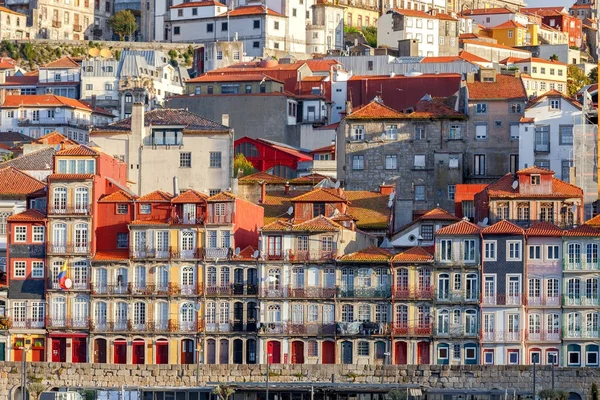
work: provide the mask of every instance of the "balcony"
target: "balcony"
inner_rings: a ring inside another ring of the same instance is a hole
[[[436,291],[435,300],[438,303],[456,303],[475,302],[479,302],[479,294],[475,291],[466,292],[460,291]]]
[[[13,329],[43,329],[45,326],[45,320],[31,319],[32,318],[22,319],[8,318],[6,321],[8,328]]]
[[[179,225],[203,225],[205,221],[203,217],[201,216],[196,216],[186,215],[180,212],[176,212],[175,216],[174,217],[174,224]]]
[[[563,339],[595,339],[600,338],[600,330],[584,329],[578,329],[563,329]]]
[[[98,296],[128,295],[151,296],[165,296],[173,294],[170,285],[164,285],[150,284],[140,285],[132,283],[126,285],[122,284],[104,284],[92,283],[90,286],[91,294]]]
[[[168,249],[164,248],[158,249],[148,247],[146,248],[142,248],[130,249],[130,257],[134,259],[168,259],[171,257],[171,253]]]
[[[328,324],[318,323],[305,323],[303,324],[290,324],[289,327],[288,334],[293,335],[334,335],[336,332],[336,324],[332,323]]]
[[[580,260],[579,262],[570,262],[566,259],[563,264],[563,271],[577,271],[575,272],[583,271],[596,271],[600,270],[600,265],[596,260],[596,262],[584,260]]]
[[[62,26],[62,22],[58,20],[53,20],[52,23],[52,27],[55,28],[60,28]]]
[[[392,331],[393,335],[411,336],[431,336],[433,331],[433,325],[426,322],[414,325],[406,323],[400,322],[394,322],[392,325]]]
[[[464,325],[458,325],[452,324],[443,326],[437,325],[434,330],[435,336],[440,337],[476,337],[479,335],[479,331],[475,325],[470,326]]]
[[[391,296],[391,291],[387,288],[341,288],[339,292],[339,297],[344,298],[386,298]]]
[[[288,251],[269,251],[265,254],[262,255],[265,260],[274,261],[282,260],[289,261],[301,262],[316,261],[323,261],[332,260],[337,257],[337,250],[326,250],[304,251],[294,251],[290,250]]]
[[[205,248],[204,251],[204,258],[207,259],[223,259],[221,260],[230,259],[233,255],[233,250],[230,248]]]
[[[257,332],[257,324],[255,321],[253,322],[244,323],[240,321],[236,321],[232,322],[230,321],[223,323],[205,323],[205,332],[210,333],[216,333],[239,332]]]
[[[373,336],[384,335],[389,334],[389,324],[381,322],[338,322],[336,326],[336,331],[338,335],[347,336]]]
[[[285,295],[287,298],[287,292],[284,288],[280,287],[273,287],[275,286],[269,287],[261,286],[260,289],[260,297],[271,298],[283,298]]]
[[[192,260],[203,260],[205,255],[205,249],[201,248],[197,248],[194,250],[185,250],[175,251],[171,247],[169,253],[171,259]]]
[[[555,297],[549,297],[545,296],[537,297],[526,297],[527,306],[532,307],[561,307],[561,296]]]
[[[232,286],[233,291],[233,295],[250,295],[257,296],[258,294],[258,286],[257,284],[249,283],[234,283]]]
[[[260,324],[259,333],[264,334],[287,334],[287,325],[286,323],[278,322],[266,322]]]
[[[47,251],[48,255],[80,255],[78,254],[85,255],[90,253],[91,247],[91,242],[69,243],[57,243],[59,244],[49,242],[47,245]]]
[[[74,24],[73,26],[73,30],[76,32],[81,32],[82,30],[82,26],[77,24]]]
[[[206,222],[208,224],[219,224],[217,225],[231,224],[233,220],[233,215],[230,213],[226,215],[208,215],[208,219],[207,217]]]
[[[181,321],[174,319],[170,319],[168,329],[169,327],[169,332],[194,333],[201,332],[204,330],[204,326],[202,322],[198,321],[191,321],[187,322]]]
[[[526,340],[530,342],[560,342],[561,338],[561,334],[559,330],[553,331],[541,330],[537,332],[526,332]]]
[[[308,287],[300,288],[296,288],[289,286],[287,293],[287,297],[299,299],[304,298],[332,299],[336,296],[337,288]]]
[[[412,287],[392,286],[392,298],[400,300],[429,300],[433,299],[434,291],[433,287]]]
[[[497,295],[483,296],[483,300],[482,305],[486,306],[505,305],[518,306],[522,305],[522,295],[508,295],[501,294]]]
[[[90,285],[88,279],[82,280],[78,280],[72,279],[72,287],[68,290],[80,290],[85,291],[90,290]],[[47,284],[48,290],[64,290],[60,286],[59,282],[55,279],[49,278]],[[67,276],[72,277],[73,271],[68,269]]]
[[[508,342],[519,342],[522,340],[523,334],[522,330],[514,331],[504,331],[501,330],[497,331],[481,332],[481,342],[499,342],[503,343]]]
[[[60,318],[46,317],[46,329],[88,329],[90,325],[90,322],[88,318]]]
[[[88,206],[74,207],[61,207],[49,206],[48,208],[49,216],[53,216],[58,215],[62,217],[64,216],[68,216],[72,215],[77,216],[87,216],[91,215],[91,210]]]
[[[600,298],[596,297],[591,297],[583,296],[579,297],[563,296],[563,306],[600,306]]]
[[[235,283],[230,285],[214,286],[213,285],[205,287],[205,292],[207,296],[217,296],[244,295],[258,295],[258,285],[254,284]]]

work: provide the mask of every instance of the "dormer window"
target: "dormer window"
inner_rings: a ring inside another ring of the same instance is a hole
[[[561,106],[560,103],[560,99],[556,98],[558,99],[550,99],[550,109],[553,110],[560,110]]]
[[[313,217],[316,217],[321,215],[325,216],[325,203],[313,203]]]
[[[531,181],[531,185],[540,185],[541,180],[541,176],[539,175],[531,175],[530,177]]]
[[[150,214],[151,212],[151,204],[140,204],[140,214]]]

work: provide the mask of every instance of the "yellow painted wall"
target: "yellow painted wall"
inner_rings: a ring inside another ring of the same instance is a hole
[[[357,7],[347,6],[344,13],[344,25],[347,25],[348,19],[348,14],[352,14],[352,26],[354,27],[361,28],[358,24],[358,15],[362,16],[362,27],[371,26],[377,26],[377,20],[379,17],[379,12],[375,10],[369,10]],[[366,23],[366,17],[370,18],[369,19],[369,24]]]
[[[501,44],[507,46],[522,46],[526,41],[526,37],[527,29],[519,28],[505,28],[500,29],[492,29],[492,37],[497,40],[498,44]],[[509,32],[512,32],[512,37],[509,37]],[[536,42],[537,40],[537,34],[536,36]]]

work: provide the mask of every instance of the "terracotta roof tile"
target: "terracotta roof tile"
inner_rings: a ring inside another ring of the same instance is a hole
[[[344,255],[338,258],[338,261],[343,262],[371,262],[387,263],[392,258],[392,254],[386,250],[378,247],[370,247],[359,251]]]
[[[527,29],[527,27],[523,25],[512,20],[509,20],[496,26],[489,28],[492,29],[513,29],[518,28],[523,29]]]
[[[264,74],[226,74],[222,75],[212,74],[205,74],[189,80],[185,83],[191,83],[234,82],[253,82],[272,81],[280,83],[285,83],[281,81]]]
[[[556,65],[567,66],[567,64],[556,60],[548,60],[540,58],[534,57],[529,57],[531,58],[526,58],[518,59],[513,61],[514,64],[525,63],[540,63],[545,64]]]
[[[2,168],[10,166],[22,171],[53,171],[54,156],[57,151],[52,147],[45,147],[14,158],[0,163],[0,168]]]
[[[292,202],[321,202],[340,203],[338,202],[348,203],[348,198],[342,193],[337,193],[335,189],[329,189],[319,188],[296,197],[291,199]]]
[[[24,196],[33,194],[42,191],[46,186],[44,183],[21,171],[12,167],[6,167],[0,170],[0,196]]]
[[[157,190],[152,192],[138,198],[138,202],[171,202],[173,196],[169,193],[159,190]]]
[[[565,95],[563,93],[556,90],[551,90],[537,97],[530,100],[526,108],[529,108],[534,106],[540,102],[547,97],[559,97],[567,101],[571,104],[577,108],[581,109],[583,105],[576,100]]]
[[[466,40],[461,41],[465,44],[476,45],[486,47],[495,48],[514,51],[520,51],[524,53],[531,53],[528,51],[511,47],[495,43],[485,42],[483,41],[466,39]]]
[[[42,95],[7,95],[2,106],[5,108],[16,108],[25,106],[34,107],[64,107],[83,110],[93,112],[98,112],[98,109],[92,109],[89,104],[79,100],[51,94],[46,94]]]
[[[55,131],[56,132],[51,132],[35,140],[34,142],[39,144],[56,145],[60,144],[71,145],[75,146],[79,144],[78,143],[65,136],[60,133]]]
[[[195,7],[215,6],[226,7],[226,5],[214,0],[206,0],[202,1],[197,1],[185,3],[183,3],[169,7],[172,9],[180,8]]]
[[[232,260],[255,260],[254,256],[253,258],[254,253],[257,249],[251,246],[246,247],[240,251],[239,255],[235,256],[236,255],[233,256]]]
[[[273,221],[274,222],[267,223],[262,227],[262,231],[264,232],[277,231],[291,231],[293,225],[290,221],[278,219],[278,218]]]
[[[46,215],[37,210],[30,209],[11,216],[7,218],[7,222],[41,222],[46,220]]]
[[[399,263],[429,263],[433,262],[434,258],[432,254],[422,247],[413,247],[400,253],[395,255],[392,259],[392,263],[396,264]]]
[[[304,60],[298,61],[298,63],[305,64],[314,72],[326,72],[330,71],[331,67],[336,66],[341,66],[342,64],[338,61],[334,59],[308,59]]]
[[[335,180],[328,176],[316,173],[311,174],[300,177],[295,178],[289,181],[291,184],[296,185],[309,184],[313,186],[319,183],[325,179],[331,179],[335,181]]]
[[[600,228],[600,214],[597,215],[585,222],[586,225],[589,225],[598,228]]]
[[[438,220],[455,221],[459,221],[460,219],[447,211],[439,207],[437,207],[422,215],[418,220]]]
[[[534,237],[561,237],[563,234],[563,230],[559,228],[555,225],[549,222],[539,222],[535,224],[529,228],[525,231],[527,236]]]
[[[113,250],[111,251],[97,251],[92,261],[121,261],[129,259],[129,250]]]
[[[463,236],[478,235],[481,233],[482,229],[478,226],[466,220],[460,220],[460,221],[450,225],[444,227],[438,230],[434,235],[442,235],[440,236],[449,235]]]
[[[310,232],[319,232],[326,231],[331,232],[338,231],[343,228],[343,227],[330,219],[323,216],[319,216],[312,219],[293,225],[292,229],[293,231]]]
[[[380,102],[376,101],[371,101],[370,103],[346,116],[346,119],[388,119],[405,118],[405,114],[399,112],[391,108],[386,106]]]
[[[565,231],[564,236],[571,237],[600,237],[600,230],[597,229],[589,225],[584,224],[572,229]]]
[[[535,118],[531,118],[521,117],[520,119],[520,123],[533,123],[535,122]]]
[[[71,147],[61,150],[56,153],[57,156],[97,156],[101,153],[87,146],[83,145],[79,145],[77,146]]]
[[[426,119],[435,118],[462,119],[467,119],[466,115],[455,110],[444,103],[445,99],[439,99],[426,100],[420,100],[415,106],[415,111],[408,114],[404,114],[405,118],[411,119],[416,118],[421,118],[419,119],[428,118]]]
[[[319,148],[315,149],[310,151],[311,154],[328,152],[329,153],[334,153],[335,151],[335,145],[328,145],[330,146],[326,146]]]
[[[449,14],[439,13],[433,14],[423,11],[410,9],[394,8],[393,11],[399,14],[411,17],[417,17],[427,19],[453,20],[457,20]]]
[[[469,100],[501,100],[518,99],[527,100],[527,94],[525,88],[521,79],[513,76],[497,74],[496,77],[496,82],[484,82],[476,81],[471,83],[467,83],[467,87],[469,92]]]
[[[492,183],[485,189],[490,197],[513,198],[533,198],[562,198],[579,197],[583,195],[582,189],[578,187],[560,180],[556,178],[552,178],[552,193],[540,194],[521,194],[518,186],[516,190],[512,186],[514,181],[514,177],[512,174],[508,174]]]
[[[66,56],[46,64],[41,68],[47,68],[51,69],[58,68],[56,69],[71,68],[80,68],[81,66],[80,64],[71,57],[70,56]]]
[[[13,75],[5,77],[5,83],[0,85],[1,86],[36,86],[39,82],[39,75]]]
[[[483,229],[482,232],[484,234],[497,234],[524,235],[524,230],[517,225],[506,220],[502,220],[494,224]]]
[[[171,200],[172,203],[187,204],[201,203],[205,203],[208,197],[208,196],[192,189],[190,189],[182,193]]]
[[[153,219],[150,219],[146,220],[135,220],[130,223],[130,225],[166,225],[170,224],[168,220]]]
[[[107,195],[99,199],[98,203],[120,203],[133,202],[136,198],[136,196],[129,194],[122,190]]]
[[[188,131],[210,131],[218,133],[229,133],[229,128],[221,124],[195,114],[183,109],[155,109],[145,113],[144,118],[145,126],[160,126],[165,125],[184,126],[184,134]],[[131,129],[131,117],[100,127],[96,127],[90,134],[101,134],[105,131],[121,131],[126,132]]]
[[[0,6],[0,11],[5,13],[9,13],[15,15],[22,16],[26,16],[25,14],[19,13],[8,8]]]
[[[360,230],[384,229],[388,228],[390,216],[390,209],[387,205],[389,196],[378,192],[366,191],[345,191],[344,193],[350,202],[348,209],[348,213],[357,219],[356,225]]]
[[[549,169],[541,167],[535,166],[530,166],[532,167],[525,168],[518,171],[517,170],[517,175],[528,175],[532,174],[549,175],[554,175],[555,172]]]
[[[239,183],[255,183],[263,181],[268,184],[283,184],[286,180],[277,176],[268,173],[263,171],[262,171],[249,175],[245,176],[239,179]]]
[[[80,180],[93,179],[95,175],[93,174],[76,174],[60,173],[56,173],[48,176],[47,179],[48,181],[55,180]]]
[[[233,194],[229,192],[224,191],[209,197],[207,199],[208,202],[221,202],[232,201],[236,199],[237,197]]]
[[[483,15],[504,14],[514,14],[517,12],[513,10],[506,7],[498,8],[500,7],[497,8],[484,8],[470,9],[466,9],[463,13],[463,15]]]
[[[238,7],[233,10],[226,13],[219,15],[224,16],[229,15],[229,17],[245,16],[256,15],[260,15],[267,14],[273,16],[286,17],[281,14],[276,12],[270,8],[265,9],[264,5],[252,5],[248,6],[242,6]]]
[[[428,57],[424,57],[421,61],[421,63],[446,63],[462,61],[464,59],[458,56],[432,56]]]

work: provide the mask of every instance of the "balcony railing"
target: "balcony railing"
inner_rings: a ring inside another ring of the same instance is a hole
[[[566,259],[563,264],[563,269],[566,271],[596,271],[600,270],[600,265],[598,261],[594,262],[592,261],[588,262],[587,260],[581,260],[578,262],[570,262]]]
[[[288,287],[287,297],[292,298],[308,298],[329,299],[334,298],[338,289],[334,288],[312,287],[295,288],[297,287]]]
[[[382,287],[378,288],[347,288],[341,287],[338,295],[342,298],[383,298],[390,297],[391,295],[390,289]]]
[[[78,280],[72,279],[72,286],[68,290],[90,290],[90,285],[88,280]],[[62,290],[59,283],[56,279],[48,278],[48,290]],[[68,270],[67,276],[73,276],[72,272]]]
[[[46,317],[46,328],[51,329],[61,329],[59,328],[68,329],[88,329],[90,325],[90,322],[88,318],[60,318]]]
[[[563,339],[581,339],[600,338],[600,330],[584,329],[563,329]]]
[[[179,250],[177,251],[171,247],[169,251],[170,255],[170,259],[197,260],[203,260],[205,255],[205,250],[202,248],[197,248],[194,250]]]
[[[45,321],[43,320],[27,318],[28,319],[22,319],[8,318],[7,323],[9,328],[30,329],[41,329],[45,327]]]
[[[433,331],[433,324],[427,322],[415,325],[401,322],[394,322],[392,325],[392,331],[394,335],[405,336],[431,336]]]
[[[480,336],[482,342],[518,342],[522,340],[523,334],[522,330],[514,331],[509,331],[500,330],[496,331],[482,331]]]
[[[600,298],[596,297],[591,297],[583,296],[579,297],[563,296],[563,306],[600,306]]]
[[[145,284],[145,285],[133,283],[125,284],[114,284],[92,283],[90,285],[91,294],[99,296],[104,295],[110,296],[119,295],[127,296],[131,295],[136,296],[162,296],[177,295],[181,294],[181,287],[177,284],[172,283],[166,284]],[[195,286],[195,294],[202,293],[202,285]],[[189,292],[186,285],[185,295]]]
[[[184,213],[176,212],[173,222],[178,225],[203,225],[205,220],[202,216],[181,215]]]
[[[208,218],[206,219],[206,223],[211,224],[231,224],[233,219],[233,217],[232,213],[229,213],[225,215],[208,215]]]
[[[62,22],[58,20],[53,20],[52,23],[52,27],[55,28],[60,28],[62,26]]]
[[[541,330],[536,332],[526,332],[526,340],[531,342],[560,341],[561,339],[561,335],[560,331],[556,330],[557,331],[551,331]]]
[[[304,262],[309,261],[314,261],[331,260],[337,258],[337,250],[326,250],[304,251],[284,251],[276,252],[270,251],[263,255],[263,259],[274,261],[280,260]]]
[[[171,258],[171,253],[169,249],[163,248],[159,249],[148,247],[146,248],[138,248],[130,249],[130,257],[134,259],[167,259]]]
[[[293,335],[334,335],[336,332],[336,325],[333,323],[328,324],[320,323],[313,323],[295,324],[293,323],[289,325],[289,329],[288,334]]]
[[[239,321],[229,321],[222,323],[205,323],[205,332],[209,333],[230,332],[256,332],[258,327],[256,322],[250,322],[246,323]]]
[[[49,215],[59,215],[63,216],[68,215],[91,215],[91,210],[88,206],[74,207],[61,207],[49,206]]]
[[[472,326],[453,324],[448,325],[437,325],[434,329],[434,335],[442,337],[469,337],[467,336],[475,337],[479,335],[478,327],[474,325]]]
[[[83,243],[48,243],[47,248],[47,253],[51,255],[81,254],[87,254],[91,251],[90,242],[85,242]]]
[[[561,307],[561,296],[555,297],[549,297],[545,296],[535,297],[527,296],[526,300],[529,307]]]
[[[226,259],[230,259],[233,255],[233,250],[230,248],[205,248],[204,251],[205,249],[204,257],[207,259],[215,259],[217,258],[225,260]]]
[[[399,300],[428,300],[433,299],[434,292],[433,287],[410,287],[392,286],[392,297]]]
[[[338,335],[350,336],[369,336],[384,335],[389,334],[389,330],[390,324],[381,322],[338,322],[336,326],[336,330]]]
[[[484,295],[483,298],[483,306],[504,305],[509,305],[518,306],[522,305],[522,295],[511,295],[500,294],[488,296]]]
[[[435,300],[439,303],[450,303],[473,302],[479,302],[479,295],[477,291],[472,291],[468,292],[462,291],[436,291]]]
[[[550,151],[550,144],[548,143],[541,143],[543,144],[536,143],[535,146],[535,152],[544,152],[546,153]]]

